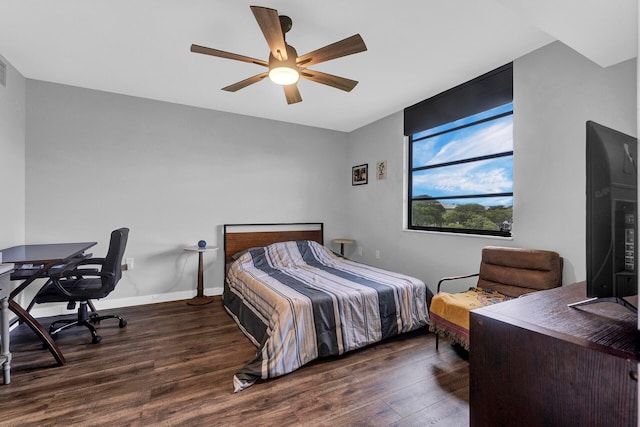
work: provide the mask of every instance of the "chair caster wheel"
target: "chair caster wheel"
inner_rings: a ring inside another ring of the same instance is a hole
[[[123,319],[119,321],[119,326],[120,328],[124,328],[127,324],[127,321]]]
[[[100,342],[102,338],[100,337],[102,336],[97,335],[95,336],[93,336],[92,341],[93,344],[96,344]]]

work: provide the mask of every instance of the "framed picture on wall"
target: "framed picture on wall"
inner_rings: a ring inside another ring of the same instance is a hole
[[[367,184],[368,180],[368,164],[363,164],[356,166],[352,167],[352,185],[358,185]]]
[[[380,161],[376,163],[376,177],[379,181],[380,180],[386,179],[387,175],[387,164],[386,160],[384,161]]]

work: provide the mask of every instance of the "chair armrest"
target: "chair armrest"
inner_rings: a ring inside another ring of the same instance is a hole
[[[55,278],[58,279],[63,278],[68,280],[79,279],[88,277],[92,277],[109,278],[114,276],[114,273],[110,272],[103,272],[96,269],[73,269],[75,270],[68,271]]]
[[[92,254],[83,254],[72,258],[63,263],[52,266],[46,273],[47,276],[52,277],[54,276],[59,277],[65,274],[65,273],[74,269],[79,265],[86,261]]]
[[[440,280],[437,285],[437,292],[440,292],[440,288],[442,283],[446,281],[450,281],[455,280],[468,278],[472,277],[479,276],[479,273],[476,273],[472,274],[464,275],[447,277],[440,279]]]
[[[68,297],[74,297],[77,295],[69,289],[64,287],[60,280],[61,278],[66,277],[71,281],[79,279],[83,277],[83,275],[77,273],[82,270],[74,270],[66,273],[66,275],[60,276],[51,276],[50,281],[56,288],[60,293]],[[87,270],[86,276],[97,277],[106,277],[108,278],[113,276],[113,273],[109,272],[102,272],[94,270]],[[85,295],[82,292],[80,296]]]
[[[104,258],[92,257],[94,258],[89,258],[81,260],[77,265],[103,265],[105,262],[105,258]]]
[[[96,273],[100,271],[98,268],[78,268],[76,267],[95,265],[101,266],[105,263],[105,258],[91,258],[91,253],[73,258],[64,264],[60,264],[53,267],[49,270],[47,275],[50,277],[62,278],[63,277],[69,278],[75,276],[79,276],[86,275],[90,273]]]

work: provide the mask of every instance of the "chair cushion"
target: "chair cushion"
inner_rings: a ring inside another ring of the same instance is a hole
[[[562,285],[562,259],[557,252],[544,250],[487,246],[482,251],[482,259],[477,287],[485,289],[492,289],[502,294],[514,297],[536,291],[549,289]]]
[[[469,311],[473,309],[501,302],[512,298],[492,290],[488,290],[477,288],[470,288],[468,291],[452,294],[444,292],[440,292],[433,297],[430,307],[430,331],[436,333],[445,338],[449,338],[469,350]]]

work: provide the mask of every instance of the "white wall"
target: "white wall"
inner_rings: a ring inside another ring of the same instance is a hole
[[[635,136],[637,127],[636,86],[636,60],[603,69],[559,42],[555,42],[514,61],[514,230],[512,239],[479,237],[422,232],[403,231],[404,140],[402,134],[403,116],[402,111],[349,134],[349,158],[352,165],[367,163],[372,169],[379,160],[388,160],[388,178],[382,182],[370,177],[369,184],[348,189],[349,207],[349,236],[359,241],[349,252],[354,259],[409,273],[426,281],[434,291],[439,278],[450,275],[476,272],[479,265],[481,247],[488,245],[514,246],[556,250],[565,258],[564,284],[585,279],[585,121],[593,120]],[[363,247],[363,256],[358,255],[357,246]],[[380,250],[380,259],[375,258],[375,249]],[[467,284],[458,284],[458,289],[463,289]]]
[[[25,236],[25,83],[25,79],[7,60],[0,56],[0,61],[7,65],[6,70],[6,86],[0,85],[0,183],[2,183],[0,193],[0,249],[24,243]]]
[[[49,83],[27,80],[27,193],[26,243],[95,240],[100,242],[91,252],[102,255],[106,252],[110,230],[123,226],[131,228],[126,257],[134,257],[134,269],[125,273],[123,280],[106,302],[112,305],[191,297],[195,293],[197,254],[184,252],[183,248],[203,239],[222,248],[222,225],[227,223],[288,222],[324,221],[326,241],[343,233],[345,220],[342,213],[347,199],[343,190],[351,176],[346,157],[346,134],[338,132]],[[223,281],[223,259],[221,250],[217,259],[210,253],[205,254],[205,286],[208,294],[221,294]]]

